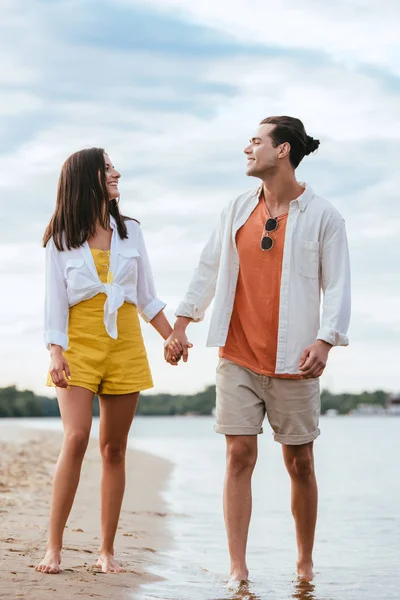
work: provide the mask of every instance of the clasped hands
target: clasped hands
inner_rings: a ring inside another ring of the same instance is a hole
[[[304,350],[301,357],[299,366],[300,370],[305,378],[319,378],[324,371],[326,365],[329,352],[332,347],[330,344],[322,340],[318,339],[314,344]],[[184,328],[175,328],[164,343],[164,357],[167,362],[176,367],[181,359],[187,363],[189,350],[193,345],[188,340]]]
[[[164,341],[164,357],[166,361],[173,366],[177,366],[180,360],[183,359],[183,362],[187,362],[188,358],[188,350],[194,346],[188,340],[185,331],[183,330],[174,329],[168,338]]]

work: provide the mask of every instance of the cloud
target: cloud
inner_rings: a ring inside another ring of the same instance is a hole
[[[0,301],[0,354],[8,382],[17,381],[41,390],[48,354],[36,351],[41,342],[44,255],[39,242],[53,209],[58,175],[63,160],[78,148],[96,145],[105,147],[121,173],[122,211],[141,220],[160,296],[167,298],[169,318],[184,292],[202,248],[225,204],[242,191],[259,183],[244,176],[243,149],[258,121],[267,115],[287,113],[302,117],[311,134],[322,139],[319,153],[303,161],[298,178],[310,181],[315,191],[331,200],[346,218],[352,259],[354,310],[351,332],[352,348],[334,351],[329,372],[339,390],[364,385],[363,360],[368,367],[369,386],[396,386],[395,374],[388,376],[385,365],[400,357],[394,341],[398,332],[400,207],[397,156],[400,137],[400,88],[394,74],[399,70],[393,54],[398,38],[393,36],[397,4],[388,1],[377,11],[365,1],[336,2],[333,8],[307,0],[298,11],[294,2],[285,1],[266,11],[265,3],[233,1],[228,12],[217,3],[164,1],[132,2],[33,1],[28,5],[18,0],[6,3],[0,47],[10,57],[0,76],[5,92],[0,103],[0,131],[3,139],[0,167],[2,218],[0,224],[0,274],[8,292]],[[149,327],[143,326],[158,390],[194,391],[214,380],[215,351],[204,348],[208,322],[190,328],[196,345],[192,361],[177,372],[162,363],[159,338]],[[15,357],[34,363],[22,376]],[[370,356],[378,355],[375,370]]]
[[[386,0],[379,5],[368,0],[338,0],[328,3],[322,3],[315,0],[305,0],[300,4],[295,0],[286,0],[267,6],[263,0],[253,0],[250,5],[246,0],[231,0],[228,11],[225,4],[209,0],[146,0],[146,4],[163,13],[171,14],[171,9],[180,18],[208,27],[225,35],[229,34],[242,43],[253,44],[262,44],[274,49],[287,51],[295,49],[312,52],[319,56],[328,55],[335,61],[346,65],[363,64],[372,64],[399,75],[398,54],[399,45],[398,32],[398,22],[400,14],[400,8],[397,0]],[[133,0],[117,0],[120,5],[131,7],[143,3]]]

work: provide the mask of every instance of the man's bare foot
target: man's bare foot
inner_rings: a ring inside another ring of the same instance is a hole
[[[104,573],[121,573],[126,572],[124,568],[120,566],[114,558],[113,554],[106,552],[100,552],[100,556],[95,565]]]
[[[61,555],[61,551],[57,550],[48,549],[45,554],[44,558],[35,568],[36,571],[49,574],[58,574],[60,571]]]
[[[297,575],[300,580],[309,582],[313,580],[315,576],[315,574],[313,570],[313,563],[314,562],[311,561],[307,562],[298,562],[297,565]]]
[[[236,590],[248,584],[248,577],[249,575],[248,570],[245,566],[244,568],[232,569],[227,586],[231,591],[232,589]]]

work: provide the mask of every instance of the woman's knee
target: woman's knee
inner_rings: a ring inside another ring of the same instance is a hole
[[[227,465],[228,469],[231,473],[238,474],[245,472],[252,472],[255,466],[257,459],[257,439],[253,440],[253,435],[250,440],[242,436],[235,436],[227,440]]]
[[[101,444],[101,453],[103,461],[109,464],[119,464],[124,461],[126,452],[126,441],[124,442],[105,442]]]
[[[83,431],[72,431],[64,433],[64,439],[63,448],[68,454],[73,456],[77,458],[83,458],[86,451],[89,440],[90,431],[81,430]]]

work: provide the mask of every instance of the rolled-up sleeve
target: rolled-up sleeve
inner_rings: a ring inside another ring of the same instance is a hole
[[[139,313],[146,322],[150,322],[159,312],[165,308],[166,304],[157,297],[153,275],[143,236],[141,229],[140,228],[139,237],[139,249],[140,255],[138,263],[137,301],[137,305]]]
[[[347,332],[349,326],[351,309],[351,293],[350,262],[347,238],[344,220],[340,217],[332,219],[326,231],[326,238],[322,244],[321,271],[323,298],[323,305],[321,323],[317,338],[325,341],[334,346],[345,346],[349,344]]]
[[[69,308],[66,284],[57,256],[58,252],[51,238],[46,246],[45,289],[45,325],[44,338],[45,344],[48,350],[54,344],[61,346],[64,350],[68,350],[68,337],[67,333]]]

